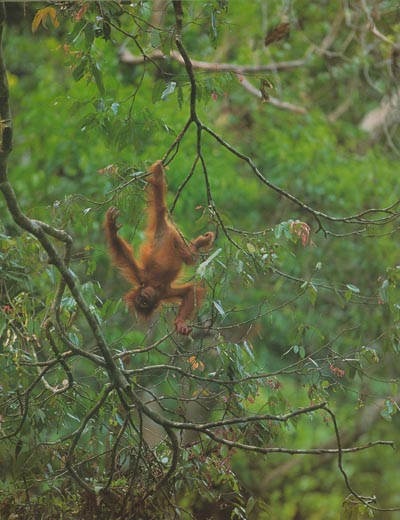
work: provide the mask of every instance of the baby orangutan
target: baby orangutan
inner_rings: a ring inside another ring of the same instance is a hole
[[[141,248],[139,262],[134,257],[132,247],[117,234],[121,226],[116,223],[120,211],[113,207],[108,210],[106,215],[105,228],[110,254],[114,264],[121,270],[124,277],[136,287],[125,295],[124,299],[130,309],[137,312],[140,317],[149,318],[161,302],[180,301],[180,305],[175,322],[176,331],[183,335],[189,335],[192,329],[187,325],[186,321],[194,317],[195,309],[200,307],[206,289],[196,286],[193,282],[180,285],[173,285],[181,270],[182,264],[194,264],[198,258],[200,249],[208,250],[214,242],[214,233],[210,232],[200,236],[186,244],[178,230],[169,219],[166,203],[166,193],[167,189],[162,161],[157,161],[150,168],[148,201],[146,239]]]

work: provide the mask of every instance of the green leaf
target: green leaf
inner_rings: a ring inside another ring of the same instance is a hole
[[[247,243],[247,247],[248,251],[252,254],[256,253],[256,249],[253,244],[249,243]]]
[[[393,401],[390,399],[386,399],[384,405],[383,409],[381,410],[380,415],[387,421],[391,421],[393,416],[397,413],[397,407],[395,407]]]
[[[105,92],[103,81],[102,74],[97,63],[92,62],[91,65],[91,72],[95,80],[96,85],[101,95],[104,96]]]
[[[84,75],[87,67],[88,61],[86,56],[83,56],[80,62],[74,69],[72,75],[75,81],[79,81]]]
[[[343,309],[344,308],[346,303],[345,300],[345,299],[341,293],[336,289],[335,288],[335,293],[337,297],[339,302],[339,306]]]
[[[120,104],[116,102],[115,102],[111,104],[111,111],[112,111],[114,115],[118,115],[117,114],[119,110]]]
[[[161,43],[161,39],[159,30],[157,29],[152,29],[150,39],[150,43],[153,48],[155,48],[159,47]]]
[[[44,411],[40,409],[36,409],[34,413],[35,416],[37,421],[42,423],[45,424],[46,422],[46,415]]]
[[[375,349],[370,347],[362,347],[361,349],[361,353],[364,358],[371,364],[375,364],[379,363],[379,357]]]
[[[247,353],[252,360],[256,359],[255,358],[254,354],[251,347],[249,343],[245,340],[244,342],[243,340],[243,345]]]
[[[176,86],[176,82],[172,82],[169,82],[164,90],[161,95],[161,99],[162,101],[166,101],[171,94],[175,91]]]
[[[178,104],[179,108],[182,109],[183,103],[183,92],[182,87],[179,86],[177,90],[177,94]]]
[[[80,419],[76,416],[70,413],[71,412],[66,412],[66,415],[75,421],[79,423],[80,421]]]
[[[317,294],[317,289],[315,285],[311,283],[308,283],[307,290],[306,290],[308,295],[310,299],[312,304],[314,305],[316,300]]]
[[[68,334],[68,335],[69,340],[73,343],[74,346],[79,347],[80,345],[80,341],[78,337],[75,333],[72,332]]]
[[[218,36],[217,25],[216,18],[216,14],[214,8],[211,13],[211,26],[212,32],[211,30],[212,38],[215,40]]]
[[[279,225],[275,226],[274,231],[275,236],[278,240],[280,238],[282,234],[283,228],[282,224],[277,224]]]
[[[360,293],[360,289],[356,286],[351,284],[346,284],[346,287],[351,291],[355,293]]]
[[[379,296],[381,300],[383,303],[387,303],[388,301],[388,292],[389,282],[386,278],[379,289]]]
[[[198,266],[197,271],[197,275],[203,278],[206,272],[208,265],[221,253],[222,249],[223,248],[219,248],[208,258]]]
[[[0,316],[0,338],[5,330],[6,326],[6,321],[5,317],[3,313],[1,313]]]
[[[351,300],[353,293],[351,290],[347,290],[346,292],[345,290],[344,297],[345,301],[348,302]]]
[[[85,43],[87,51],[90,51],[92,45],[97,32],[100,31],[101,33],[101,30],[94,24],[87,24],[84,29],[83,32],[85,39]]]
[[[246,507],[246,514],[249,515],[253,510],[256,503],[256,501],[254,497],[252,496],[250,496],[247,502]]]
[[[226,317],[226,314],[220,302],[221,301],[213,300],[213,304],[214,306],[218,312],[223,318]]]
[[[160,101],[161,97],[162,94],[165,89],[165,82],[163,81],[158,81],[156,82],[155,83],[152,92],[152,102],[154,103],[158,103],[156,102]]]

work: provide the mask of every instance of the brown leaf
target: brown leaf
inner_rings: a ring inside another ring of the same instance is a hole
[[[39,9],[36,13],[32,23],[32,32],[36,32],[41,23],[46,28],[46,23],[48,16],[49,16],[54,27],[58,27],[59,23],[57,19],[57,13],[54,7],[44,7],[46,8]]]
[[[290,25],[288,22],[284,21],[285,22],[282,22],[270,31],[268,33],[265,38],[265,46],[267,46],[275,42],[280,40],[285,37],[289,35],[290,31]]]
[[[266,78],[259,78],[260,80],[260,84],[261,102],[264,103],[268,103],[270,100],[270,96],[267,89],[274,89],[274,86],[271,81],[270,81]]]
[[[49,11],[48,12],[52,22],[53,25],[56,29],[59,25],[59,22],[57,18],[57,13],[54,7],[48,7]]]

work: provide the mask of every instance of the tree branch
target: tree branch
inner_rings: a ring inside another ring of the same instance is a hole
[[[260,90],[253,86],[244,76],[246,74],[254,74],[264,72],[269,72],[283,70],[288,70],[300,67],[305,64],[305,60],[300,60],[267,65],[243,66],[225,63],[214,63],[190,59],[191,68],[215,73],[232,72],[238,76],[240,84],[251,94],[261,99],[262,97]],[[166,60],[165,54],[158,50],[155,51],[149,55],[134,56],[125,48],[120,50],[119,57],[121,62],[130,65],[140,65],[150,60]],[[306,114],[307,110],[303,107],[281,101],[276,98],[271,96],[268,103],[277,108],[302,114]],[[187,66],[187,61],[181,51],[181,47],[176,41],[179,52],[171,50],[169,57],[181,64]]]
[[[43,222],[28,218],[19,207],[16,195],[8,178],[7,161],[12,148],[12,121],[9,103],[9,92],[6,73],[6,68],[2,46],[2,39],[5,21],[5,10],[4,3],[0,3],[0,113],[2,128],[0,146],[0,188],[11,216],[16,224],[38,239],[41,245],[48,255],[50,263],[54,265],[67,285],[78,306],[81,310],[86,320],[106,363],[106,368],[114,385],[118,388],[125,389],[129,387],[129,383],[116,364],[110,351],[102,331],[95,316],[84,299],[72,272],[60,255],[49,237],[54,238],[64,243],[67,251],[66,256],[68,260],[72,239],[69,234],[62,230],[57,229]]]
[[[230,72],[241,74],[254,74],[262,72],[269,72],[290,70],[304,66],[307,60],[297,60],[261,65],[243,65],[224,63],[216,63],[192,59],[191,61],[193,68],[211,72],[219,73]],[[121,62],[130,65],[141,65],[150,59],[155,60],[165,60],[171,58],[184,66],[185,63],[183,58],[178,51],[171,50],[168,56],[160,50],[156,50],[147,55],[134,56],[125,46],[119,50],[119,58]]]

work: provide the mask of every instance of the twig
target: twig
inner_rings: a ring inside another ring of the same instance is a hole
[[[127,388],[129,384],[116,364],[113,358],[97,319],[85,300],[68,265],[72,243],[72,239],[69,234],[62,230],[57,229],[44,222],[28,218],[19,207],[15,192],[8,178],[7,161],[12,148],[12,122],[9,104],[9,94],[6,73],[6,68],[2,48],[2,38],[5,19],[5,9],[3,2],[0,6],[0,117],[3,122],[3,130],[0,143],[0,188],[2,192],[11,216],[16,224],[37,238],[41,245],[48,255],[50,263],[54,265],[62,277],[56,297],[60,298],[66,284],[85,318],[105,361],[110,378],[114,385],[119,388]],[[64,243],[66,248],[64,258],[61,257],[49,236]]]
[[[267,103],[277,108],[282,109],[301,114],[305,114],[309,111],[303,107],[286,102],[281,101],[276,98],[270,95]],[[262,99],[263,95],[259,89],[252,85],[250,81],[240,73],[236,73],[238,77],[240,83],[246,90],[260,99]]]
[[[253,86],[245,77],[246,73],[250,75],[265,72],[284,70],[288,70],[300,67],[305,64],[305,60],[300,60],[289,62],[283,62],[269,65],[245,66],[223,63],[214,63],[190,59],[190,67],[193,69],[202,70],[215,73],[221,73],[232,72],[237,76],[241,85],[250,93],[261,99],[262,97],[260,90]],[[274,97],[270,96],[269,100],[269,104],[280,109],[291,111],[305,115],[308,111],[304,108],[290,103],[281,101]],[[127,64],[136,65],[147,62],[149,56],[143,55],[136,57],[131,54],[128,50],[124,48],[120,52],[120,61]],[[169,57],[187,67],[187,63],[177,43],[178,51],[171,50]],[[165,59],[166,57],[161,51],[157,50],[150,55],[152,60],[159,59]]]
[[[269,72],[289,70],[302,67],[307,63],[303,59],[263,65],[243,65],[224,63],[216,63],[191,59],[191,63],[194,69],[203,70],[209,72],[222,73],[231,72],[239,74],[254,74],[262,72]],[[184,65],[185,63],[183,58],[178,51],[171,50],[167,57],[162,51],[158,50],[153,51],[150,55],[146,55],[134,56],[127,48],[122,48],[119,53],[119,58],[121,62],[130,65],[139,65],[147,61],[151,58],[153,60],[164,60],[168,57]]]

